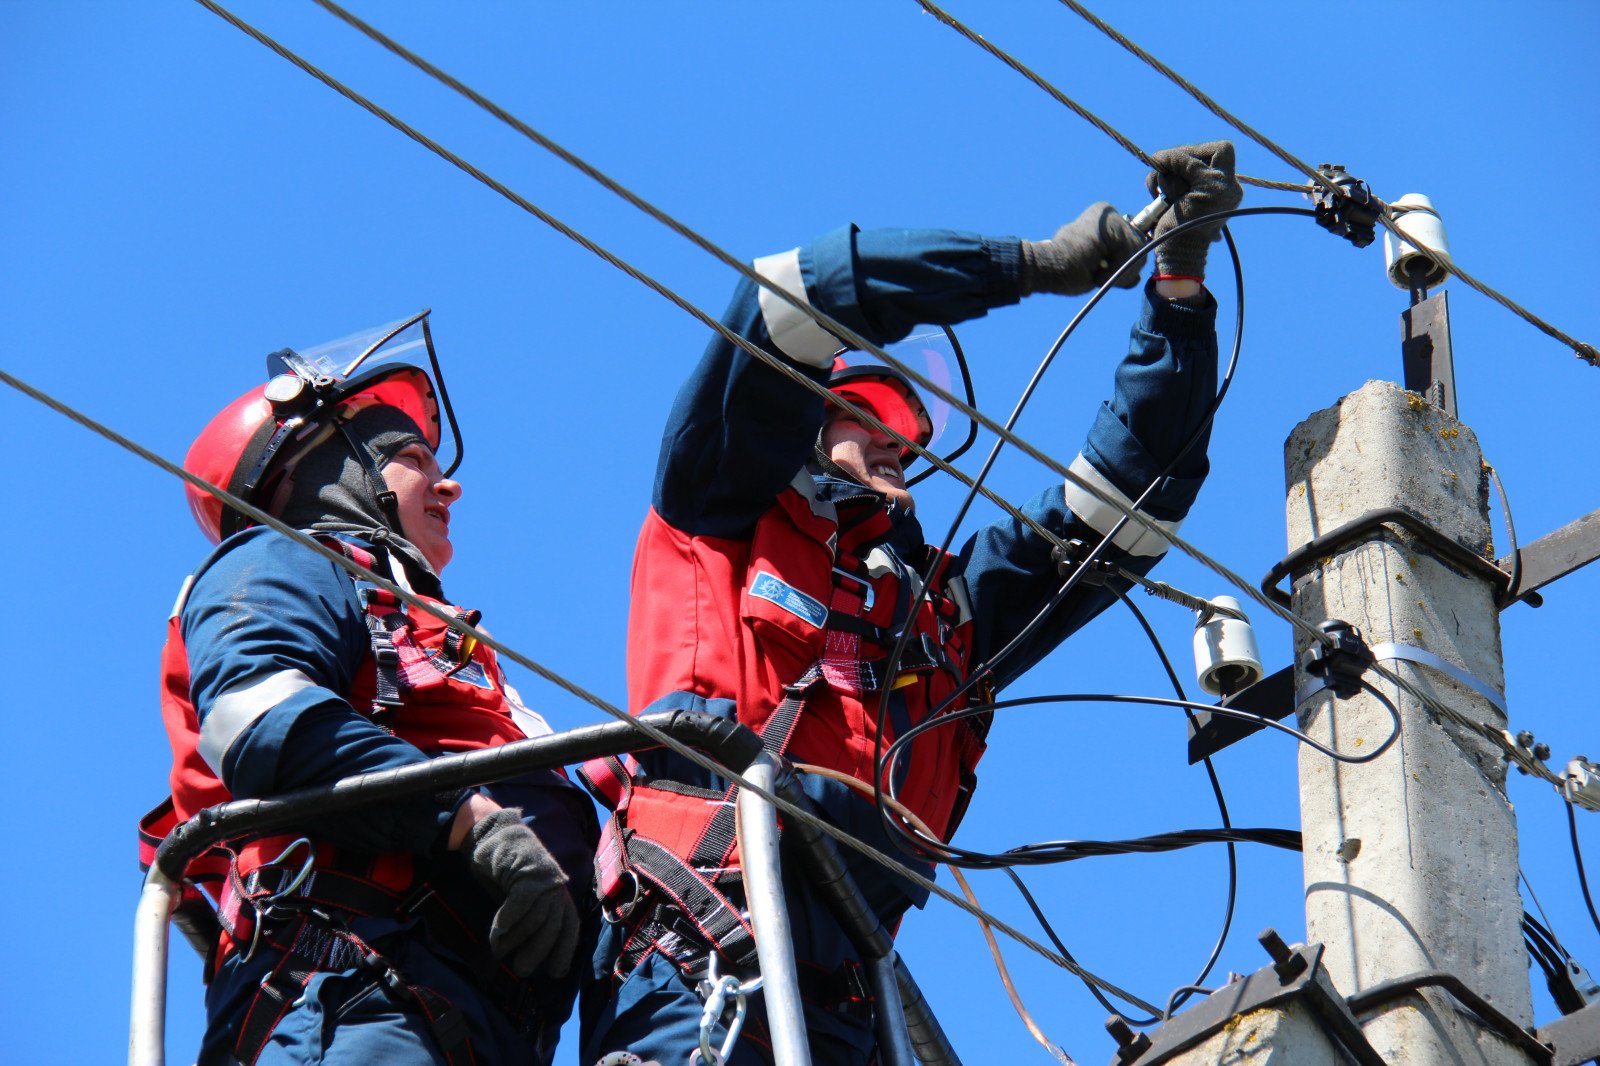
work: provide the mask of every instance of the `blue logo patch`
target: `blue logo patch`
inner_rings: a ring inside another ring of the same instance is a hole
[[[751,596],[767,600],[818,629],[823,628],[827,617],[827,608],[822,602],[798,590],[765,571],[759,571],[749,590]]]
[[[482,689],[493,690],[494,686],[482,665],[474,660],[470,660],[464,665],[447,674],[450,678]],[[436,648],[426,648],[425,653],[433,667],[442,672],[450,670],[447,666],[436,661],[442,650]]]

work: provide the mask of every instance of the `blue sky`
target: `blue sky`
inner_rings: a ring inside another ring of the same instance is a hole
[[[429,306],[468,444],[449,589],[506,642],[620,704],[628,572],[667,399],[704,344],[705,327],[261,48],[195,4],[0,3],[1,69],[0,364],[175,459],[213,409],[259,380],[266,351],[316,343]],[[1098,198],[1131,212],[1145,204],[1141,164],[1017,75],[906,1],[869,4],[358,3],[357,11],[743,258],[783,250],[841,224],[947,226],[1040,239]],[[135,870],[134,821],[164,793],[168,756],[155,701],[163,622],[180,581],[206,550],[172,479],[10,391],[0,395],[0,443],[13,471],[4,533],[15,615],[1,822],[15,851],[0,889],[9,1058],[28,1063],[102,1062],[123,1054]],[[1584,194],[1595,166],[1597,11],[1556,2],[1389,5],[1359,1],[1328,11],[1248,1],[1194,7],[1103,7],[1102,14],[1302,159],[1342,162],[1388,200],[1410,191],[1432,196],[1462,265],[1575,336],[1600,341]],[[1213,435],[1213,475],[1184,534],[1244,575],[1261,575],[1284,553],[1282,442],[1296,423],[1372,378],[1397,378],[1400,293],[1385,281],[1380,247],[1358,250],[1297,217],[1238,222],[1248,301],[1241,371]],[[1170,711],[1065,704],[1015,712],[995,728],[964,843],[991,850],[1052,838],[1108,838],[1215,824],[1205,776],[1184,763],[1184,723]],[[731,272],[307,3],[254,2],[240,13],[714,314],[735,282]],[[1600,373],[1482,296],[1450,284],[1461,413],[1504,478],[1524,542],[1595,509],[1593,406]],[[1059,932],[1082,962],[1155,1001],[1192,979],[1218,931],[1225,857],[1215,846],[1172,855],[1091,860],[1028,875]],[[1148,149],[1230,135],[1229,129],[1057,3],[1030,1],[952,9]],[[1600,578],[1594,566],[1502,616],[1512,729],[1532,729],[1561,762],[1596,748],[1587,661]],[[907,920],[901,946],[967,1061],[1045,1061],[1009,1008],[972,920],[937,903]],[[1063,460],[1073,456],[1122,350],[1137,297],[1117,292],[1093,314],[1047,378],[1019,430]],[[1166,695],[1158,662],[1130,616],[1112,611],[1060,650],[1009,694],[1097,691]],[[1569,950],[1600,966],[1600,939],[1582,911],[1560,803],[1546,785],[1513,777],[1525,868]],[[983,408],[1002,416],[1078,301],[1044,297],[961,328]],[[1239,912],[1217,973],[1261,966],[1258,929],[1304,934],[1298,857],[1243,848]],[[1217,763],[1237,824],[1298,826],[1294,746],[1270,735],[1229,750]],[[1100,1009],[1073,979],[1014,945],[1006,951],[1025,998],[1047,1032],[1083,1063],[1110,1057]],[[202,1023],[198,967],[179,941],[171,976],[170,1060],[189,1061]],[[599,720],[600,712],[524,675],[522,693],[559,728]],[[1002,460],[991,487],[1018,501],[1051,477],[1015,453]],[[1184,670],[1192,618],[1173,606],[1140,601]],[[1205,596],[1229,591],[1207,570],[1176,556],[1157,575]],[[1026,927],[1027,913],[1002,877],[977,877],[983,903]],[[1242,173],[1296,178],[1264,150],[1236,136]],[[930,533],[957,498],[937,477],[919,495]],[[1269,669],[1289,661],[1288,628],[1257,618]],[[1300,205],[1295,195],[1249,190],[1247,205]]]

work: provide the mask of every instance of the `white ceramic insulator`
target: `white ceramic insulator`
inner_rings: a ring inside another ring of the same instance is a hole
[[[1429,259],[1412,244],[1411,240],[1435,252],[1446,262],[1450,262],[1447,238],[1443,224],[1427,195],[1409,192],[1390,204],[1396,213],[1396,225],[1409,240],[1399,240],[1392,231],[1386,229],[1384,241],[1387,273],[1392,283],[1403,290],[1410,289],[1410,267],[1414,261],[1425,267],[1424,286],[1430,288],[1443,284],[1449,278],[1449,272]]]
[[[1232,596],[1218,596],[1209,601],[1217,608],[1240,615],[1214,614],[1195,629],[1193,641],[1197,680],[1204,690],[1213,695],[1233,694],[1260,680],[1265,674],[1253,628],[1243,614],[1239,601]]]

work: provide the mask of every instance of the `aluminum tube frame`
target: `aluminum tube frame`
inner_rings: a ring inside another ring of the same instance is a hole
[[[182,875],[190,860],[222,840],[285,829],[308,817],[349,810],[401,797],[475,786],[533,771],[621,753],[655,741],[643,736],[631,720],[589,726],[473,752],[436,757],[424,763],[346,778],[329,786],[304,789],[273,798],[236,801],[207,808],[171,832],[161,844],[147,876],[136,915],[129,1053],[130,1066],[163,1066],[169,924],[181,897]],[[703,712],[667,710],[638,717],[685,744],[702,749],[739,774],[762,752],[760,738],[744,726]]]
[[[642,735],[632,721],[612,721],[471,752],[436,757],[419,764],[349,777],[328,786],[303,789],[270,798],[235,801],[205,809],[171,832],[159,847],[155,861],[171,879],[179,880],[189,860],[221,840],[283,829],[305,819],[341,812],[398,798],[477,786],[521,774],[654,746],[654,740]],[[706,752],[740,774],[761,751],[759,736],[741,725],[706,713],[678,710],[638,716],[679,741]]]
[[[736,803],[738,836],[745,891],[755,937],[775,1066],[810,1066],[811,1062],[788,912],[783,887],[776,809],[758,794],[740,788]],[[778,768],[772,756],[762,753],[745,771],[746,780],[769,793],[774,791]]]
[[[181,896],[181,884],[169,878],[153,864],[146,877],[136,911],[128,1056],[129,1066],[165,1066],[165,1044],[166,977],[169,951],[169,922]]]

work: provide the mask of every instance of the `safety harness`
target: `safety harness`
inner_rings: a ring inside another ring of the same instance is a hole
[[[459,1066],[475,1062],[464,1017],[443,995],[411,980],[349,927],[352,918],[385,918],[418,923],[440,949],[461,962],[487,996],[518,1028],[531,1035],[539,1022],[533,990],[496,959],[475,928],[488,928],[488,916],[469,922],[433,888],[408,852],[368,857],[281,835],[212,849],[189,862],[174,922],[207,954],[207,981],[231,955],[247,961],[265,946],[283,953],[246,1009],[232,1052],[244,1066],[253,1066],[280,1021],[318,972],[360,969],[424,1015],[448,1063]],[[398,596],[368,581],[354,580],[368,631],[373,665],[370,700],[351,700],[392,733],[394,716],[421,682],[484,670],[472,657],[472,644],[452,628],[431,648],[406,633],[412,624]],[[161,842],[179,821],[172,796],[140,821],[141,866],[148,869]],[[387,558],[335,537],[319,536],[318,540],[369,571],[391,573]],[[475,625],[480,613],[440,604],[458,618]]]
[[[661,952],[693,980],[705,977],[712,952],[721,957],[724,971],[748,971],[755,963],[755,942],[748,920],[729,894],[742,884],[736,841],[736,785],[721,791],[646,776],[635,760],[607,757],[586,762],[579,773],[599,801],[616,813],[604,827],[596,865],[596,882],[607,919],[628,929],[612,975],[622,980],[653,952]],[[865,696],[888,685],[886,656],[899,635],[864,618],[881,590],[868,571],[864,558],[890,533],[890,518],[875,495],[862,507],[842,507],[820,657],[782,690],[782,700],[756,729],[766,753],[781,761],[809,705],[830,688]],[[933,670],[949,670],[958,680],[966,651],[964,637],[955,637],[957,609],[942,593],[923,605],[924,618],[900,662],[893,687],[900,687]],[[833,1009],[869,1010],[870,993],[857,965],[826,974],[803,968],[803,994]],[[895,619],[908,618],[913,584],[901,566],[896,587]]]

